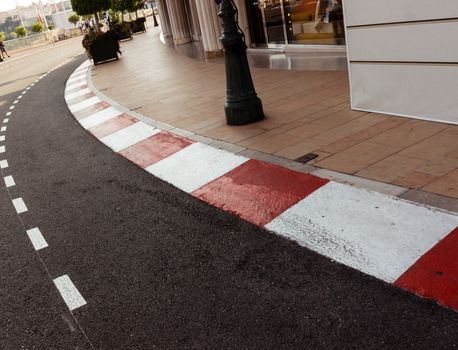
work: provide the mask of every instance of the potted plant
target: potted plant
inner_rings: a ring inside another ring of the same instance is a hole
[[[77,14],[81,16],[93,14],[95,18],[96,30],[92,30],[83,37],[83,45],[88,53],[88,56],[93,59],[95,65],[101,62],[118,59],[119,47],[119,40],[116,34],[113,30],[110,30],[105,33],[102,32],[99,21],[99,12],[109,9],[112,3],[112,0],[71,0],[73,9]]]

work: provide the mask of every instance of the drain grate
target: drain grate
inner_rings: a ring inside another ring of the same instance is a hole
[[[310,161],[319,157],[319,155],[314,153],[309,153],[296,159],[294,160],[301,163],[306,163]]]

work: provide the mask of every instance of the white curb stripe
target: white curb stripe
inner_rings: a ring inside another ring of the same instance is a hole
[[[458,216],[434,210],[373,192],[363,190],[347,185],[330,182],[313,193],[283,213],[266,226],[266,228],[297,241],[302,245],[330,258],[388,282],[393,282],[399,277],[418,259],[458,225]]]
[[[122,112],[113,107],[109,107],[92,115],[88,117],[84,118],[80,120],[79,121],[82,126],[87,129],[91,128],[104,122],[122,114]]]
[[[76,83],[82,81],[86,81],[86,77],[84,76],[81,76],[77,77],[72,77],[67,80],[68,84],[71,84]]]
[[[68,308],[72,311],[86,304],[85,300],[72,282],[68,275],[64,275],[55,279],[54,278],[54,282]]]
[[[28,210],[22,198],[17,198],[12,200],[14,206],[17,213],[20,214],[24,212],[27,212]]]
[[[66,91],[69,91],[82,86],[87,85],[87,83],[88,82],[84,81],[83,82],[75,84],[68,84],[66,87]]]
[[[112,134],[101,139],[101,141],[116,152],[120,151],[143,140],[160,132],[161,131],[142,122],[137,122],[127,127]]]
[[[85,109],[98,103],[102,101],[101,99],[96,96],[94,96],[84,101],[71,105],[69,105],[69,108],[73,114],[77,112]]]
[[[1,160],[0,163],[0,169],[4,169],[9,167],[8,161],[6,160]]]
[[[83,89],[82,89],[79,91],[66,95],[66,99],[68,100],[72,100],[73,99],[82,96],[86,94],[91,93],[91,90],[87,88]]]
[[[8,188],[9,187],[15,186],[16,184],[14,180],[13,176],[9,175],[9,176],[4,177],[5,186]]]
[[[164,159],[146,168],[147,171],[156,176],[189,193],[192,192],[246,162],[248,159],[222,150],[216,149],[210,146],[198,143],[195,143]]]
[[[34,249],[38,251],[39,250],[48,247],[48,243],[46,241],[38,228],[32,228],[34,229],[27,230],[27,233],[31,242],[34,247]]]

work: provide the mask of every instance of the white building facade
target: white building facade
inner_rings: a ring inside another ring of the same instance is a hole
[[[238,8],[239,25],[245,34],[247,45],[253,48],[281,49],[287,52],[301,52],[306,56],[308,52],[347,53],[349,73],[352,109],[397,115],[454,124],[458,124],[458,45],[454,45],[458,32],[458,7],[455,0],[442,0],[440,5],[428,0],[317,0],[308,1],[302,0],[233,0]],[[163,35],[176,45],[200,40],[207,57],[221,55],[222,48],[219,42],[220,24],[214,0],[156,0],[160,18]]]

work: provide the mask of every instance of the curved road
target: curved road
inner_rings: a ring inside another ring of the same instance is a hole
[[[67,109],[63,95],[66,79],[85,58],[74,54],[81,53],[76,39],[63,47],[35,49],[45,54],[26,56],[17,64],[0,70],[0,123],[6,118],[5,140],[0,142],[0,161],[5,160],[1,173],[6,182],[0,185],[0,349],[283,349],[360,348],[451,349],[457,347],[458,314],[327,259],[210,206],[153,177],[112,152],[79,126]],[[54,282],[62,280],[67,275],[81,296],[73,294],[74,310],[69,310]],[[34,228],[40,231],[47,246],[36,251],[26,232]],[[47,75],[28,90],[24,89],[48,70],[70,58],[69,62]],[[13,207],[13,199],[22,199],[27,210],[19,214],[20,203]]]

